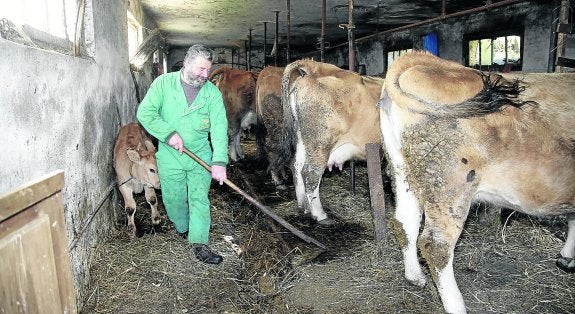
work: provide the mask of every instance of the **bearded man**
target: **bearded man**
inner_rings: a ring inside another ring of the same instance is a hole
[[[168,217],[174,225],[177,232],[191,243],[196,258],[205,263],[220,264],[224,258],[208,247],[211,220],[208,194],[212,177],[222,185],[226,178],[226,166],[228,162],[228,153],[227,120],[222,95],[216,86],[207,80],[214,54],[212,50],[202,45],[194,45],[189,48],[183,62],[183,67],[180,71],[163,74],[154,80],[137,111],[137,118],[143,127],[159,141],[156,155],[158,170],[162,188],[162,198]],[[182,155],[184,146],[211,166],[212,170],[211,174],[187,155]]]

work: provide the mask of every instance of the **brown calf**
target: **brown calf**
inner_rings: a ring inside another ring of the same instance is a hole
[[[137,206],[132,193],[140,193],[144,190],[146,199],[151,208],[151,219],[153,224],[156,225],[160,223],[161,217],[157,209],[157,198],[154,189],[160,189],[160,182],[157,169],[155,154],[156,150],[152,142],[141,127],[135,123],[130,123],[121,128],[117,137],[114,149],[114,166],[117,178],[119,189],[123,197],[127,219],[128,232],[133,239],[136,235],[136,229],[134,218]]]

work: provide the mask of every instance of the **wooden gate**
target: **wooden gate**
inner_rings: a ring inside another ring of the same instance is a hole
[[[66,228],[63,211],[63,201],[61,193],[64,182],[64,171],[56,171],[15,190],[0,196],[0,313],[76,313],[75,297],[70,267],[70,258],[67,248]]]

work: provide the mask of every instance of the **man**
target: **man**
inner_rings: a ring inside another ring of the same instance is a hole
[[[226,166],[228,162],[228,153],[227,120],[222,96],[217,87],[207,80],[212,63],[213,50],[201,45],[193,45],[187,52],[183,62],[183,67],[180,71],[164,74],[155,79],[138,109],[137,118],[144,128],[159,140],[156,156],[159,176],[162,188],[163,203],[169,218],[173,223],[177,232],[191,242],[196,258],[203,262],[218,265],[224,258],[207,247],[211,220],[208,193],[212,178],[218,181],[221,186],[226,178]],[[212,169],[211,179],[209,172],[187,155],[182,155],[184,146],[210,165]]]

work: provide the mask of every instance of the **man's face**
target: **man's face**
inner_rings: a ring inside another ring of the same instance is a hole
[[[184,63],[184,66],[182,70],[182,78],[186,83],[191,85],[195,87],[200,87],[206,82],[212,63],[213,62],[201,57],[197,57],[188,63]]]

